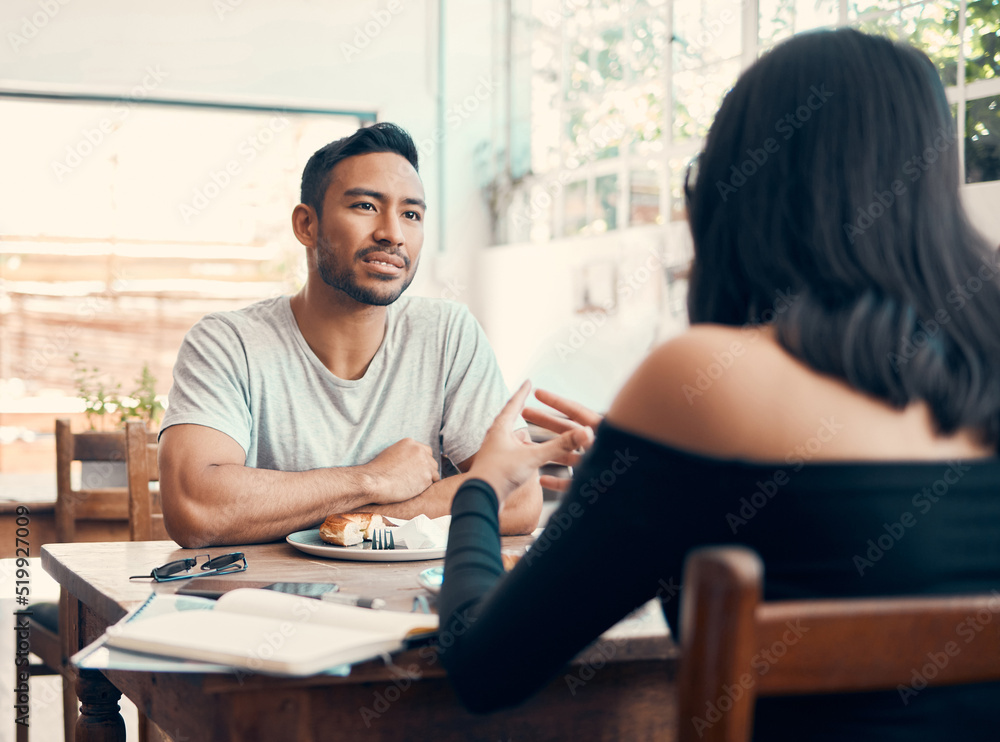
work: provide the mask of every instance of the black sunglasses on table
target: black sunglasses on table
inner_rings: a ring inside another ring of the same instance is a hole
[[[209,559],[199,566],[201,571],[191,572],[200,557],[209,557],[209,554],[199,554],[194,557],[176,560],[155,568],[147,575],[138,575],[132,576],[128,579],[146,578],[150,577],[157,582],[173,581],[206,576],[219,575],[241,572],[247,570],[247,562],[243,552],[234,552]],[[177,574],[182,572],[186,574]]]

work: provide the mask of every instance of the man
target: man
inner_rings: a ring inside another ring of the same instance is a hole
[[[165,522],[172,537],[186,548],[270,541],[315,525],[336,511],[371,510],[397,517],[446,515],[464,474],[440,479],[442,455],[467,472],[495,414],[501,409],[508,394],[492,352],[478,324],[463,305],[439,300],[400,297],[415,275],[422,245],[425,205],[416,149],[406,131],[384,122],[327,145],[313,155],[303,172],[301,200],[292,213],[293,234],[307,249],[308,279],[298,294],[266,300],[237,311],[209,314],[190,330],[179,353],[160,441],[161,488]],[[537,478],[508,501],[500,521],[505,533],[528,533],[536,527],[541,510],[541,490]]]

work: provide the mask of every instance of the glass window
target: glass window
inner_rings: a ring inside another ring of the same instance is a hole
[[[630,173],[629,190],[629,226],[663,223],[660,207],[660,170],[657,166],[642,170],[634,170]]]
[[[532,53],[533,83],[531,87],[531,127],[530,150],[531,170],[535,173],[547,173],[557,170],[561,164],[560,143],[561,139],[560,118],[560,76],[558,60],[558,36],[553,40],[550,34],[544,35],[539,33],[535,36]]]
[[[693,140],[700,140],[705,137],[724,96],[736,81],[741,68],[739,60],[734,59],[699,69],[675,71],[673,78],[674,108],[673,113],[673,139],[676,144]]]
[[[956,85],[959,50],[958,26],[961,9],[959,0],[946,0],[905,8],[900,14],[901,24],[899,38],[905,40],[924,51],[936,65],[945,86]]]
[[[905,3],[900,0],[849,0],[848,5],[848,17],[852,22],[863,16],[886,12],[897,11],[902,5],[911,3]]]
[[[966,82],[984,79],[992,79],[1000,76],[1000,9],[995,2],[968,0],[964,50],[966,61]]]
[[[1000,96],[991,97],[968,101],[966,107],[965,173],[967,183],[1000,180]]]
[[[588,224],[587,205],[587,181],[577,181],[568,185],[565,190],[564,203],[564,231],[567,236],[581,233]]]
[[[738,58],[742,53],[742,3],[731,0],[706,0],[702,2],[674,2],[673,7],[673,27],[679,64],[688,69],[702,67],[729,59]]]
[[[42,236],[56,243],[72,243],[86,238],[147,241],[155,244],[228,245],[238,253],[258,249],[271,242],[273,225],[285,226],[298,197],[301,170],[311,153],[327,142],[353,132],[359,124],[357,118],[294,115],[275,112],[233,112],[224,109],[7,99],[0,101],[0,113],[7,135],[0,144],[2,159],[20,178],[0,180],[0,199],[7,207],[3,231],[8,235]],[[34,198],[43,191],[47,199]]]
[[[619,198],[618,174],[609,174],[595,178],[595,218],[591,225],[593,232],[599,233],[618,228],[617,209]]]
[[[757,17],[747,16],[742,0],[525,0],[532,3],[535,19],[533,66],[535,72],[531,161],[535,177],[578,181],[564,193],[560,220],[555,220],[554,237],[686,218],[681,183],[688,162],[700,148],[720,104],[746,65],[779,41],[804,30],[849,24],[864,31],[911,43],[925,52],[936,66],[953,104],[963,95],[957,87],[961,68],[972,87],[964,92],[966,159],[969,181],[994,178],[995,102],[996,88],[984,83],[1000,76],[1000,19],[995,0],[941,0],[935,3],[906,0],[759,0]],[[626,197],[619,220],[611,199]],[[744,50],[744,39],[757,37],[754,49]],[[958,32],[964,21],[964,39]]]
[[[839,11],[839,0],[759,0],[759,23],[758,32],[759,42],[762,47],[768,48],[781,40],[801,31],[837,24]]]
[[[677,221],[687,219],[687,209],[683,186],[686,173],[692,157],[674,157],[669,160],[669,170],[671,221]]]
[[[737,78],[741,67],[742,41],[741,27],[742,19],[741,4],[723,0],[711,0],[701,3],[673,3],[675,41],[674,45],[672,86],[673,102],[672,120],[673,124],[672,138],[676,144],[705,136],[724,95]]]
[[[362,122],[357,117],[154,105],[123,99],[106,103],[11,99],[0,98],[0,115],[6,136],[0,139],[0,162],[17,177],[0,178],[0,202],[5,206],[0,236],[0,312],[13,312],[17,322],[3,327],[3,376],[23,378],[29,395],[45,387],[69,391],[74,349],[127,387],[145,359],[160,382],[169,386],[170,372],[185,331],[204,314],[295,290],[304,276],[304,252],[289,235],[289,216],[298,200],[301,171],[311,153],[328,142],[355,131]],[[61,336],[43,365],[34,366],[31,351],[42,346],[56,324],[66,324],[73,332]]]

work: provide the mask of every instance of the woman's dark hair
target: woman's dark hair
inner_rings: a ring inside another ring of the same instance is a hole
[[[301,203],[311,206],[320,214],[323,200],[329,184],[332,170],[342,160],[354,156],[372,153],[388,152],[397,154],[404,158],[418,171],[418,152],[410,135],[403,128],[388,122],[382,122],[360,129],[350,136],[331,142],[315,152],[310,158],[303,171],[300,195]]]
[[[801,34],[774,48],[747,70],[727,95],[708,134],[690,196],[689,217],[695,248],[688,302],[690,321],[735,325],[772,321],[780,344],[816,371],[843,379],[853,387],[901,408],[914,401],[926,402],[942,434],[966,428],[982,431],[985,442],[996,446],[1000,438],[1000,268],[992,249],[970,224],[959,198],[958,144],[951,112],[935,67],[924,54],[908,46],[848,29]]]

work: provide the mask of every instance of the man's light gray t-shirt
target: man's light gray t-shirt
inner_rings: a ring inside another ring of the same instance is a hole
[[[459,464],[477,452],[491,423],[509,394],[486,336],[465,305],[434,299],[403,297],[388,306],[385,338],[361,379],[347,380],[336,377],[320,361],[303,338],[290,307],[288,295],[262,301],[242,309],[206,315],[188,333],[179,352],[163,427],[190,423],[210,427],[227,434],[244,448],[247,466],[285,471],[365,464],[402,438],[413,438]]]

